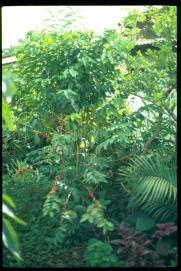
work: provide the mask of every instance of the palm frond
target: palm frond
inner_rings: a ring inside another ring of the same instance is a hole
[[[142,211],[145,213],[146,213],[152,217],[160,221],[174,221],[176,218],[177,213],[176,212],[176,208],[177,208],[175,204],[171,202],[166,203],[160,202],[145,202],[141,207]]]
[[[119,171],[119,178],[117,183],[123,182],[130,192],[129,195],[131,199],[135,201],[140,208],[145,212],[149,213],[153,218],[167,219],[172,216],[176,214],[177,187],[177,182],[175,165],[169,166],[159,154],[154,157],[150,158],[143,157],[139,157],[131,161],[131,164],[125,169]]]

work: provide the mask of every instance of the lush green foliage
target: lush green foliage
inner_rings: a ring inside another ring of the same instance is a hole
[[[25,267],[74,266],[138,266],[171,265],[167,260],[167,254],[155,256],[155,252],[147,252],[147,246],[142,239],[144,233],[137,235],[134,230],[145,231],[149,236],[155,228],[155,223],[176,222],[176,197],[177,193],[176,172],[176,56],[175,48],[176,40],[176,7],[164,7],[160,9],[150,7],[144,15],[133,11],[123,22],[123,27],[117,30],[106,30],[101,36],[89,31],[71,30],[31,32],[27,33],[25,41],[21,41],[16,51],[17,61],[12,70],[17,91],[11,103],[11,108],[17,129],[10,132],[3,124],[3,166],[4,178],[3,191],[12,197],[17,207],[17,214],[28,223],[26,227],[16,226],[20,236],[22,254]],[[121,221],[133,228],[132,237],[139,248],[135,254],[135,244],[121,239],[125,252],[129,244],[132,256],[122,252],[118,260],[107,240],[115,238]],[[135,112],[130,105],[130,99],[137,97],[143,103]],[[68,264],[64,257],[68,250],[73,263]],[[136,42],[146,40],[148,47],[139,47]],[[175,243],[168,244],[174,255]],[[154,38],[151,46],[147,38]],[[9,262],[7,250],[5,264]],[[87,246],[85,259],[82,255]],[[150,261],[144,258],[151,255]],[[172,260],[176,261],[176,253]],[[62,259],[57,262],[56,257]],[[169,239],[163,242],[169,243]],[[163,240],[159,240],[161,246]]]
[[[7,57],[14,56],[16,53],[16,46],[11,46],[8,48],[3,49],[2,54],[3,57]]]
[[[87,252],[86,250],[85,260],[87,264],[87,266],[94,267],[111,267],[116,266],[118,262],[116,257],[113,253],[113,250],[110,244],[103,242],[99,240],[94,239],[90,239],[88,243]]]
[[[10,208],[15,208],[15,206],[12,200],[8,195],[4,194],[3,195],[3,237],[3,243],[7,249],[9,249],[18,260],[22,260],[19,249],[19,242],[17,234],[13,226],[9,220],[6,218],[10,218],[12,219],[16,222],[22,225],[26,225],[26,223],[16,216],[15,216],[13,211],[8,207],[8,205],[12,207]]]
[[[9,108],[7,101],[9,98],[9,101],[11,101],[13,96],[16,92],[16,87],[12,80],[12,73],[11,73],[6,70],[4,70],[3,73],[3,82],[2,89],[3,93],[2,100],[2,113],[3,119],[5,122],[6,126],[10,131],[14,131],[15,129],[13,121],[13,115]]]
[[[18,262],[22,260],[20,253],[18,236],[12,224],[9,220],[8,218],[14,219],[13,220],[17,223],[18,223],[22,225],[26,225],[27,224],[15,215],[11,208],[16,208],[16,207],[12,199],[7,194],[3,194],[3,234],[2,232],[3,242],[4,246],[13,254],[18,261]],[[3,92],[4,96],[2,98],[3,119],[5,122],[5,127],[7,127],[10,131],[14,131],[15,127],[13,121],[13,117],[8,105],[6,101],[6,97],[7,99],[11,99],[14,94],[15,92],[16,94],[16,88],[11,79],[11,73],[5,73],[4,71],[3,78]]]

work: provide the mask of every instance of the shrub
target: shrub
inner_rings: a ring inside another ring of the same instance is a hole
[[[113,249],[111,245],[105,242],[95,239],[90,239],[88,243],[88,247],[85,255],[85,259],[87,266],[96,267],[106,267],[117,266],[117,258],[113,253]]]
[[[111,244],[118,245],[117,253],[122,260],[126,260],[131,267],[139,267],[143,266],[152,267],[161,267],[169,266],[169,264],[173,264],[176,258],[176,254],[173,248],[175,248],[175,244],[171,243],[168,237],[172,234],[177,231],[177,227],[174,223],[160,224],[155,225],[157,228],[151,236],[143,232],[135,231],[133,228],[127,227],[123,222],[120,226],[119,236],[120,234],[121,238],[119,239],[110,241]],[[168,258],[170,262],[168,262]]]

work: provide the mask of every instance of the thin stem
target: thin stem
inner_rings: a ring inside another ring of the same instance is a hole
[[[176,116],[170,109],[165,107],[165,109],[173,119],[177,122],[177,117]]]
[[[173,119],[177,122],[177,117],[176,116],[168,107],[164,106],[164,110],[166,110]],[[146,100],[150,102],[151,102],[151,103],[156,105],[157,104],[153,103],[153,101],[147,98],[141,96],[137,94],[132,94],[135,96],[140,98],[144,100]],[[167,91],[167,95],[169,95],[171,93],[170,88],[168,93]]]

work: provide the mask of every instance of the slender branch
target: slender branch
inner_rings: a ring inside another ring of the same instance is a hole
[[[164,109],[168,112],[171,117],[177,122],[177,117],[176,116],[169,108],[165,107]]]
[[[173,119],[177,122],[177,118],[175,114],[168,108],[164,106],[164,110],[166,110]],[[153,101],[152,101],[149,99],[141,96],[137,94],[133,94],[133,95],[145,100],[146,100],[154,104]],[[166,93],[167,96],[171,93],[172,89],[170,90],[169,88],[168,91]]]
[[[84,184],[84,187],[87,191],[89,195],[97,207],[98,208],[102,207],[101,206],[99,202],[96,198],[92,191],[86,186]]]
[[[163,113],[160,112],[159,114],[158,125],[156,130],[153,134],[148,140],[145,144],[142,151],[142,155],[144,155],[146,152],[148,148],[152,142],[158,135],[161,129],[161,125]]]
[[[170,87],[166,92],[165,95],[166,99],[169,95],[174,89],[174,87]]]
[[[64,215],[63,217],[64,214],[67,210],[67,205],[69,201],[69,199],[72,193],[70,191],[64,203],[64,207],[61,215],[61,223],[64,219]]]
[[[175,121],[177,122],[177,117],[176,116],[169,108],[165,107],[164,108]],[[167,98],[174,89],[175,88],[170,87],[166,92],[165,94],[165,98]]]
[[[153,103],[153,101],[147,98],[141,96],[137,94],[132,94],[132,95],[140,98],[148,101],[152,103]]]

